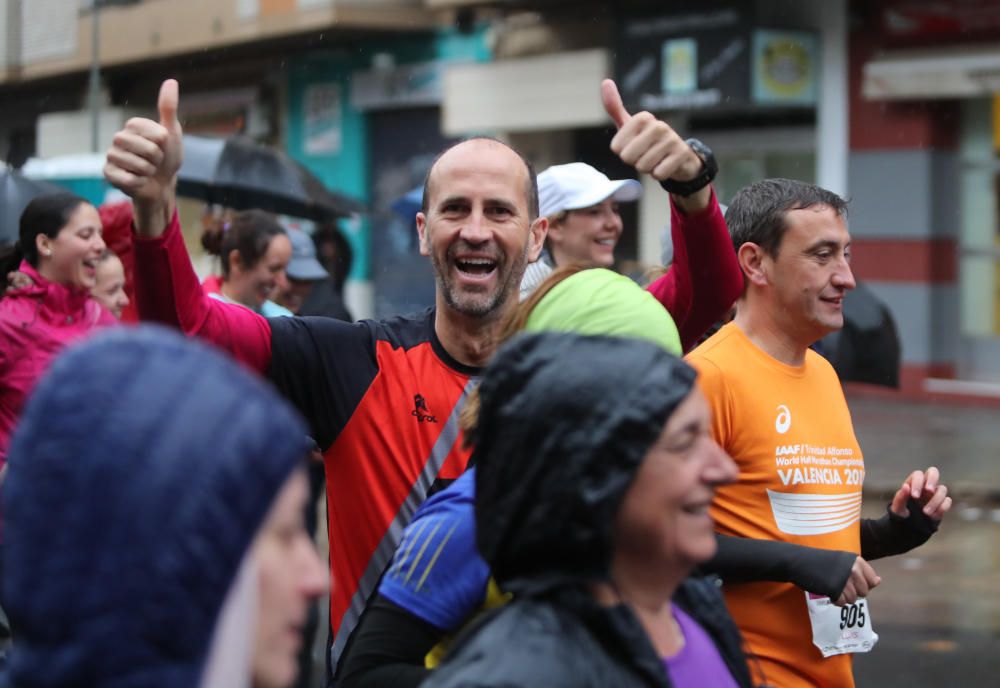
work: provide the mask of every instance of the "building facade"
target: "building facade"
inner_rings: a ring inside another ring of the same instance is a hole
[[[393,211],[403,194],[419,185],[437,150],[459,137],[483,132],[509,140],[541,168],[581,159],[616,177],[633,174],[607,148],[615,129],[601,106],[597,87],[602,77],[616,77],[629,108],[653,110],[685,136],[700,137],[714,149],[722,169],[715,185],[721,202],[754,179],[779,175],[814,182],[850,197],[855,272],[892,310],[902,339],[902,390],[907,394],[997,395],[1000,382],[1000,238],[997,92],[1000,88],[1000,0],[835,0],[819,3],[771,0],[668,3],[634,0],[99,0],[96,14],[91,0],[0,0],[0,157],[17,164],[29,157],[91,148],[88,70],[93,62],[94,18],[99,18],[98,150],[106,149],[110,136],[130,114],[151,112],[159,80],[174,75],[182,81],[183,115],[187,131],[223,134],[240,132],[288,151],[332,188],[366,201],[371,212],[341,224],[356,249],[350,299],[358,315],[387,315],[427,305],[434,291],[428,265],[418,254],[411,216]],[[665,194],[646,178],[644,199],[623,210],[626,228],[618,254],[627,273],[662,262],[668,218]]]

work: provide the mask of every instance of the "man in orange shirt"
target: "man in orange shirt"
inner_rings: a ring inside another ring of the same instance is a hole
[[[893,498],[884,518],[860,519],[864,463],[840,384],[833,367],[808,347],[827,334],[843,327],[843,298],[856,285],[850,268],[850,238],[846,225],[846,202],[834,193],[800,182],[775,178],[753,184],[736,194],[726,214],[746,283],[734,319],[689,356],[713,410],[713,435],[740,466],[740,481],[719,489],[711,511],[720,533],[857,554],[851,571],[843,571],[844,591],[836,601],[807,592],[790,583],[727,583],[724,588],[730,609],[757,661],[752,663],[758,682],[779,688],[806,686],[853,687],[851,653],[869,651],[877,640],[865,595],[881,581],[866,561],[907,551],[927,540],[952,504],[936,468],[911,472]]]

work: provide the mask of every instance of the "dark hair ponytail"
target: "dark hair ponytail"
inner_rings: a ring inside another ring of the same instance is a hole
[[[7,286],[7,274],[17,269],[23,259],[23,254],[19,240],[13,244],[0,248],[0,285]]]
[[[201,235],[200,242],[204,250],[209,254],[215,256],[222,256],[223,243],[228,226],[228,221],[224,222],[220,221],[212,221],[209,225],[205,226]]]
[[[0,282],[5,283],[7,273],[17,269],[23,259],[36,268],[38,264],[38,252],[36,238],[41,234],[54,239],[66,225],[74,212],[82,204],[90,202],[85,199],[69,192],[57,192],[37,196],[28,203],[21,215],[19,227],[19,239],[14,245],[0,251]]]
[[[242,264],[246,269],[253,268],[265,256],[272,240],[275,236],[288,234],[272,214],[258,209],[239,211],[233,215],[228,227],[223,230],[206,230],[201,239],[202,245],[208,252],[221,258],[221,267],[224,280],[228,279],[230,271],[229,256],[236,249]]]

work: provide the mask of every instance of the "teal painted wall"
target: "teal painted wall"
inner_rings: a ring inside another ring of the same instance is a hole
[[[112,187],[105,181],[103,177],[94,178],[74,177],[67,177],[63,178],[51,178],[47,180],[65,187],[74,193],[86,199],[96,206],[100,205],[107,200],[107,196]]]
[[[312,57],[297,62],[289,68],[287,89],[285,142],[288,154],[308,167],[329,188],[367,202],[368,162],[366,152],[367,131],[365,119],[362,113],[350,107],[348,103],[350,73],[358,68],[356,60],[350,56],[329,55]],[[306,149],[305,102],[306,91],[311,85],[335,84],[339,90],[340,113],[340,146],[336,153],[310,154]],[[360,222],[351,220],[341,222],[340,226],[352,244],[354,260],[350,277],[354,279],[367,279],[369,272],[369,247],[367,222],[362,218]]]
[[[371,68],[373,56],[378,53],[390,53],[398,65],[435,60],[476,61],[490,61],[491,55],[487,45],[485,26],[465,36],[451,29],[406,36],[367,41],[353,49],[317,54],[291,62],[288,67],[284,123],[284,138],[288,154],[303,163],[330,188],[367,202],[370,174],[367,146],[368,131],[365,114],[352,108],[349,102],[351,73]],[[340,146],[334,153],[312,154],[306,151],[310,132],[305,121],[307,91],[313,85],[335,85],[339,92]],[[354,258],[351,279],[368,280],[371,274],[370,255],[370,235],[368,219],[363,216],[357,221],[341,221],[340,226],[352,244]]]

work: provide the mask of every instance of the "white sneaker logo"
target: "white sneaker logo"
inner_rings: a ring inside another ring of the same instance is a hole
[[[779,412],[775,422],[775,429],[780,434],[785,434],[789,430],[791,423],[791,413],[787,406],[783,405],[779,405],[777,409]]]

